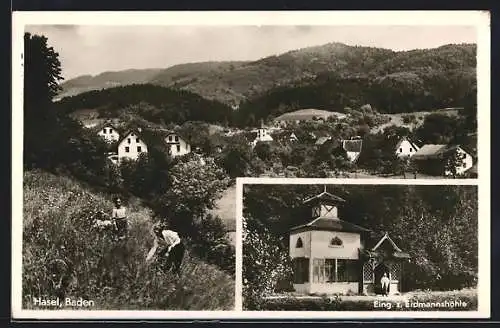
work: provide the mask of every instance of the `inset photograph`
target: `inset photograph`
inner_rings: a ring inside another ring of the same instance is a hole
[[[278,311],[477,311],[478,297],[478,208],[477,185],[303,185],[243,184],[243,310]]]

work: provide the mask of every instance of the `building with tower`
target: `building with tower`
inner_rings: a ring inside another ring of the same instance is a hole
[[[293,284],[295,291],[305,294],[379,294],[381,289],[380,283],[381,277],[385,273],[389,276],[390,282],[389,295],[402,291],[403,263],[409,259],[409,255],[401,250],[386,233],[381,236],[368,229],[349,222],[340,218],[338,209],[347,201],[326,191],[326,186],[323,192],[304,201],[304,205],[310,209],[311,216],[305,224],[294,227],[289,231],[289,252],[293,265]]]

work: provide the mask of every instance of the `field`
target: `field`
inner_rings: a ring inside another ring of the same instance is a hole
[[[125,242],[114,241],[107,235],[94,230],[90,226],[90,216],[98,210],[109,212],[112,207],[109,195],[93,192],[69,178],[40,172],[29,171],[24,173],[23,262],[23,308],[33,308],[33,297],[52,297],[59,295],[93,300],[96,304],[94,310],[113,309],[118,310],[135,309],[162,310],[231,310],[234,306],[234,278],[215,267],[207,264],[190,255],[188,250],[179,279],[168,273],[163,273],[144,263],[145,256],[152,244],[151,227],[151,212],[136,201],[132,201],[128,204],[129,212],[130,236]],[[62,289],[56,284],[61,276],[66,283]],[[63,269],[56,268],[55,264],[63,262]]]
[[[336,116],[339,118],[343,118],[347,115],[341,113],[315,109],[301,109],[295,111],[286,113],[279,116],[274,119],[274,121],[280,121],[287,120],[285,121],[306,120],[312,120],[314,117],[326,119],[331,116]]]
[[[470,311],[477,310],[477,289],[464,289],[457,291],[416,291],[403,294],[386,297],[378,296],[307,296],[285,295],[267,297],[262,300],[259,310],[280,311],[299,311],[303,310],[314,311]]]
[[[371,129],[371,133],[377,133],[382,131],[389,126],[394,125],[408,128],[412,130],[418,127],[423,124],[425,117],[431,114],[440,114],[452,116],[457,116],[459,113],[457,109],[442,109],[431,111],[423,111],[408,113],[381,114],[390,118],[389,122],[376,126]],[[404,121],[406,117],[407,122]]]

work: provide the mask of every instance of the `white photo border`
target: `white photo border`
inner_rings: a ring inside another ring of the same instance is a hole
[[[28,12],[13,12],[12,19],[12,172],[12,212],[11,313],[13,319],[96,319],[100,320],[123,319],[161,319],[165,320],[194,319],[327,319],[422,318],[486,318],[490,316],[490,127],[490,16],[488,11],[265,11],[238,11],[212,12],[192,11],[150,12],[109,12],[32,11]],[[114,311],[32,310],[22,309],[22,252],[23,200],[23,36],[26,25],[54,25],[58,24],[69,25],[132,26],[142,25],[213,26],[250,25],[330,25],[385,26],[389,25],[408,26],[474,26],[477,30],[478,129],[478,152],[480,173],[478,179],[451,180],[427,180],[347,179],[307,179],[314,183],[361,184],[447,184],[452,185],[477,184],[481,201],[479,205],[479,293],[478,312],[407,312],[403,313],[389,312],[264,312],[242,311],[241,287],[242,257],[241,220],[243,184],[250,183],[294,184],[305,183],[304,179],[237,178],[236,229],[236,266],[235,311],[184,311],[118,310]]]

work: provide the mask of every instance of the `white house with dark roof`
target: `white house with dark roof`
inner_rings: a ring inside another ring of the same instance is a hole
[[[120,135],[117,129],[111,123],[107,122],[100,128],[97,134],[101,137],[105,139],[105,141],[110,143],[118,141],[120,139]]]
[[[270,134],[270,131],[261,124],[261,127],[254,131],[254,138],[250,143],[252,147],[256,147],[254,146],[259,142],[270,142],[274,141],[274,140]]]
[[[325,187],[325,191],[304,201],[304,205],[309,207],[311,215],[307,223],[292,228],[289,232],[289,254],[292,260],[293,270],[293,286],[296,292],[304,294],[322,293],[331,294],[375,294],[380,293],[380,280],[384,272],[388,274],[391,283],[389,293],[394,294],[401,290],[401,280],[403,269],[403,262],[409,258],[408,254],[403,252],[386,233],[382,238],[373,239],[371,230],[362,227],[339,218],[338,207],[346,201],[339,197],[327,192]]]
[[[426,144],[421,147],[412,157],[421,172],[433,175],[440,175],[449,176],[453,174],[448,165],[449,161],[453,161],[453,157],[455,156],[455,170],[456,175],[463,175],[474,166],[474,158],[459,145],[433,144]]]
[[[177,133],[173,133],[166,134],[168,135],[164,138],[165,143],[169,146],[170,154],[173,158],[174,157],[185,155],[191,152],[191,146],[187,141],[187,140],[183,138]]]
[[[118,143],[118,164],[124,159],[137,160],[141,153],[147,153],[148,149],[146,143],[142,140],[138,131],[132,130],[126,134]]]
[[[412,157],[419,149],[419,147],[407,137],[402,137],[397,143],[395,147],[395,151],[396,155],[400,158],[405,158]]]

